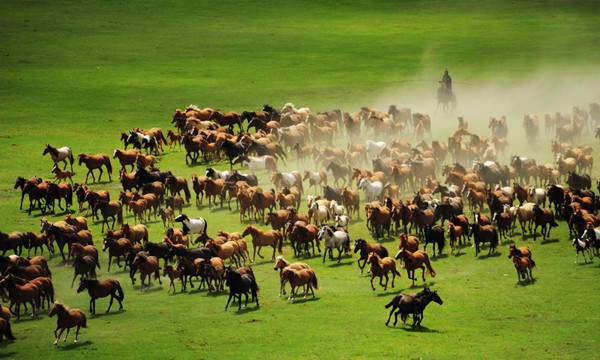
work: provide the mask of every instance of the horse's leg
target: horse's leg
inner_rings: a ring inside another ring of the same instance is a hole
[[[81,326],[79,325],[77,325],[76,333],[74,343],[77,343],[78,341],[78,337],[79,331]]]
[[[387,320],[385,324],[387,326],[388,326],[392,315],[394,311],[395,309],[396,311],[396,307],[394,306],[393,306],[390,312]]]
[[[66,333],[64,338],[63,341],[64,342],[66,342],[68,335],[70,331],[70,328],[67,327],[66,329]]]
[[[380,277],[380,285],[384,287],[384,290],[387,290],[387,286],[389,282],[389,278],[387,274],[385,274],[386,282],[384,286],[382,283],[383,277]]]
[[[322,263],[324,263],[327,255],[327,253],[329,249],[329,248],[326,247],[324,250],[323,258]]]
[[[64,328],[61,328],[59,327],[61,326],[57,326],[56,330],[55,331],[56,341],[55,339],[54,345],[58,345],[57,344],[60,338],[61,337],[64,330]],[[57,332],[60,328],[60,332],[59,331],[57,335]]]
[[[108,308],[106,312],[107,313],[109,313],[111,307],[113,303],[114,297],[114,291],[110,296],[110,300]]]

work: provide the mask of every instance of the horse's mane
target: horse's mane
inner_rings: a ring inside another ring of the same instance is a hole
[[[71,310],[70,309],[68,306],[61,302],[57,300],[54,303],[55,306],[58,306],[66,310],[67,311]]]
[[[189,110],[201,111],[198,106],[194,104],[190,104],[187,108],[186,106],[186,111]]]

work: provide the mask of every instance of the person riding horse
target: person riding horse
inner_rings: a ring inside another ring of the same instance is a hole
[[[444,74],[440,82],[443,88],[445,88],[445,89],[449,95],[452,95],[453,94],[452,89],[452,80],[450,74],[449,76],[448,71],[449,70],[445,69]]]

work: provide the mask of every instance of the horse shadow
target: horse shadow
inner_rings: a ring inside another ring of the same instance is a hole
[[[532,279],[529,281],[523,280],[519,280],[516,284],[516,285],[524,287],[532,285],[536,282],[536,279]]]
[[[83,346],[87,346],[93,344],[90,340],[86,340],[81,342],[76,343],[72,342],[63,346],[59,346],[59,348],[63,351],[67,351]],[[62,343],[62,339],[58,341]]]
[[[97,312],[94,314],[90,316],[93,318],[105,317],[109,316],[118,315],[123,313],[126,312],[126,309],[119,309],[117,310],[113,310],[109,312],[103,312],[99,313]]]
[[[295,299],[297,300],[291,301],[293,300],[288,301],[288,303],[296,305],[299,305],[308,302],[318,301],[321,299],[318,297],[312,297],[312,295],[308,295],[311,297],[308,297],[305,299],[301,297]],[[287,302],[287,299],[286,300]]]
[[[449,257],[449,254],[439,254],[439,253],[434,257],[431,258],[434,259],[444,259]]]
[[[387,326],[395,330],[403,330],[403,331],[412,333],[413,332],[434,333],[445,333],[438,330],[432,329],[429,328],[424,326],[412,328],[410,325],[402,325],[397,327],[393,326]]]
[[[455,258],[458,257],[466,255],[466,252],[457,252],[452,254]]]
[[[141,291],[141,293],[151,293],[161,291],[165,290],[164,289],[162,285],[154,286],[148,289],[146,284],[145,286],[144,284],[144,290]],[[140,286],[134,286],[134,289],[138,291],[140,290]]]
[[[478,255],[476,259],[479,260],[483,260],[489,258],[498,257],[502,255],[500,251],[499,252],[498,250],[493,253],[489,254]]]
[[[254,305],[256,304],[252,304],[253,306],[250,305],[250,302],[249,305],[246,307],[242,307],[242,309],[238,310],[236,308],[235,312],[232,313],[235,315],[241,315],[253,312],[260,310],[260,307],[256,306]],[[232,304],[230,304],[230,307],[232,307]]]
[[[542,245],[543,245],[559,242],[559,239],[555,238],[553,239],[544,239],[539,243]]]

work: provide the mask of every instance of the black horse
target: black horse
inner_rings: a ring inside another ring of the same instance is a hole
[[[157,171],[159,170],[152,171],[148,171],[144,168],[139,167],[136,172],[134,176],[138,180],[141,185],[158,181],[164,184],[168,177],[174,177],[170,171]]]
[[[476,250],[475,256],[477,256],[480,250],[479,244],[482,243],[489,242],[490,244],[488,255],[495,251],[498,245],[499,241],[499,237],[496,228],[490,225],[482,226],[477,223],[473,223],[469,225],[469,236],[473,236],[475,244]]]
[[[245,307],[247,306],[248,300],[248,293],[252,292],[252,301],[256,301],[257,308],[259,304],[257,293],[259,289],[253,275],[249,274],[241,274],[229,267],[226,271],[226,284],[230,290],[228,300],[224,310],[226,311],[233,296],[235,303],[235,297],[237,297],[239,305],[238,310],[241,310],[241,298],[242,294],[245,295]]]
[[[87,255],[85,256],[81,256],[75,255],[73,258],[74,275],[71,287],[72,288],[77,275],[81,275],[81,280],[92,278],[96,279],[97,278],[95,270],[97,263],[95,259],[91,256]]]
[[[225,139],[224,139],[219,146],[220,149],[225,151],[226,154],[229,159],[230,163],[230,170],[233,166],[233,159],[241,155],[246,155],[247,151],[246,147],[242,143],[238,143]]]
[[[262,111],[265,111],[269,113],[270,114],[270,118],[271,120],[279,122],[280,120],[281,114],[279,110],[275,109],[269,105],[267,104],[265,104],[262,109]]]
[[[163,259],[166,265],[169,253],[172,245],[166,242],[160,242],[156,243],[150,242],[144,243],[144,249],[148,254],[150,256],[154,256],[158,259]]]
[[[257,175],[249,174],[242,174],[240,173],[236,170],[234,170],[231,175],[227,176],[226,182],[230,182],[235,183],[238,181],[244,181],[249,184],[247,185],[253,186],[257,186],[258,184],[258,180],[256,176]]]
[[[396,325],[399,313],[401,315],[401,319],[405,322],[409,314],[413,314],[413,322],[412,326],[413,330],[418,325],[420,329],[423,317],[423,313],[428,304],[433,301],[441,305],[444,303],[437,293],[437,291],[432,291],[427,287],[418,293],[402,294],[397,295],[384,307],[387,308],[392,307],[387,321],[384,325],[388,326],[389,322],[394,311],[396,310],[394,326]]]
[[[442,223],[441,225],[443,228],[445,220],[461,214],[463,214],[463,208],[460,203],[454,202],[456,203],[443,203],[437,206],[434,211],[434,217],[436,222],[441,217],[442,219]]]
[[[426,251],[427,244],[432,243],[433,245],[433,256],[437,255],[436,254],[436,243],[438,247],[438,255],[440,255],[445,245],[445,240],[444,231],[442,227],[438,225],[425,225],[425,239],[424,250]]]
[[[342,190],[339,188],[331,188],[330,186],[326,185],[323,189],[323,191],[325,199],[330,200],[335,200],[339,205],[343,204],[343,199]]]
[[[214,256],[211,250],[205,247],[198,248],[194,248],[190,249],[176,246],[172,246],[169,250],[165,256],[170,259],[176,256],[184,257],[189,259],[193,259],[202,258],[208,261]]]
[[[591,187],[591,180],[590,175],[586,174],[578,174],[574,172],[573,172],[568,171],[568,176],[566,180],[567,186],[568,184],[571,188],[578,189],[590,189]]]

